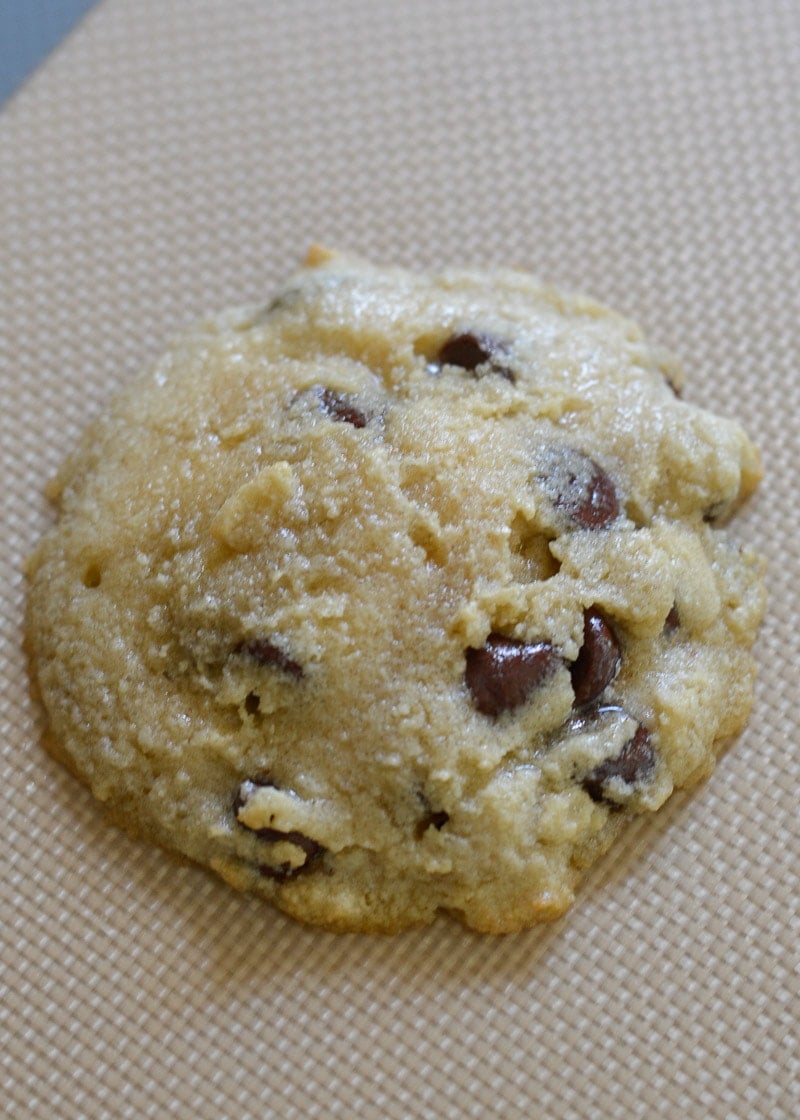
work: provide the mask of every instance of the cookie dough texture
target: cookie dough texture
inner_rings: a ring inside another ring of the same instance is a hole
[[[760,561],[718,527],[759,481],[758,455],[739,426],[681,400],[679,367],[648,344],[634,325],[591,300],[563,295],[518,272],[447,271],[435,276],[383,269],[318,249],[268,306],[224,312],[179,340],[93,424],[51,488],[61,516],[30,562],[28,641],[36,682],[50,719],[52,749],[89,785],[116,823],[206,865],[238,888],[255,891],[297,918],[338,930],[395,931],[449,911],[477,930],[503,933],[560,915],[572,903],[577,880],[633,815],[654,812],[674,790],[708,775],[721,743],[742,728],[751,704],[753,664],[749,651],[763,608]]]

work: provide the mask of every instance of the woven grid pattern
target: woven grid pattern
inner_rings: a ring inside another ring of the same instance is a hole
[[[797,691],[800,546],[795,480],[800,444],[798,273],[800,269],[800,10],[794,0],[697,0],[409,1],[105,0],[0,114],[0,351],[4,536],[1,573],[0,742],[5,809],[0,1028],[0,1089],[13,1117],[376,1117],[667,1117],[788,1120],[800,1110],[800,962]],[[388,940],[311,932],[106,827],[90,796],[40,750],[41,716],[29,699],[20,641],[24,558],[49,520],[41,487],[112,390],[158,353],[165,337],[205,310],[264,297],[313,239],[405,265],[514,262],[621,307],[687,361],[690,399],[742,417],[764,452],[767,480],[735,529],[769,555],[771,606],[758,648],[760,679],[752,724],[701,791],[676,797],[654,821],[637,823],[617,852],[591,875],[574,910],[556,925],[496,941],[446,923]]]

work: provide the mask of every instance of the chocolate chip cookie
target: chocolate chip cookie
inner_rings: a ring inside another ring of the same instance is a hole
[[[396,931],[448,911],[479,931],[509,932],[565,912],[580,876],[634,815],[654,812],[674,790],[709,774],[721,744],[741,729],[750,709],[754,666],[749,652],[763,609],[761,562],[720,527],[760,479],[759,457],[740,426],[682,400],[680,367],[646,342],[636,326],[589,299],[564,295],[519,272],[445,271],[435,276],[385,269],[317,249],[269,305],[218,314],[178,341],[93,424],[51,488],[60,517],[31,560],[27,632],[33,670],[51,725],[53,748],[105,805],[114,822],[212,868],[236,888],[257,892],[299,919],[337,930]]]

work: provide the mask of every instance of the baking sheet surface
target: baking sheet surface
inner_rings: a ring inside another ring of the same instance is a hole
[[[459,2],[104,0],[0,113],[0,348],[3,503],[0,740],[3,792],[1,1087],[13,1117],[222,1117],[684,1117],[693,1120],[797,1116],[800,1099],[798,917],[798,694],[800,583],[797,465],[800,454],[800,249],[800,8],[790,0]],[[404,265],[515,263],[620,307],[686,362],[689,399],[742,418],[765,454],[766,481],[734,528],[738,539],[757,542],[769,559],[770,608],[758,646],[759,680],[752,723],[701,790],[674,798],[653,821],[640,822],[588,880],[574,909],[557,924],[497,940],[470,934],[448,921],[389,940],[310,931],[104,825],[98,806],[41,748],[42,716],[29,698],[21,646],[22,562],[51,518],[41,490],[88,420],[176,331],[211,308],[263,299],[314,240]]]

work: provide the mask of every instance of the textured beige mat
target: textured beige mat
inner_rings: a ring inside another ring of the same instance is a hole
[[[0,725],[3,795],[1,1095],[12,1117],[325,1117],[792,1118],[800,1115],[798,708],[800,580],[797,483],[800,458],[800,8],[795,0],[519,0],[418,0],[395,4],[357,0],[105,0],[0,114],[0,364],[3,380]],[[589,880],[574,910],[556,925],[500,940],[469,935],[448,921],[392,940],[335,936],[308,930],[105,826],[91,797],[40,749],[41,716],[29,700],[20,642],[21,562],[49,519],[41,487],[112,390],[158,353],[166,336],[212,307],[262,299],[313,239],[403,264],[516,262],[621,307],[687,361],[690,399],[742,417],[764,451],[767,479],[735,529],[769,555],[771,603],[759,647],[760,677],[752,724],[706,785],[636,828]]]

